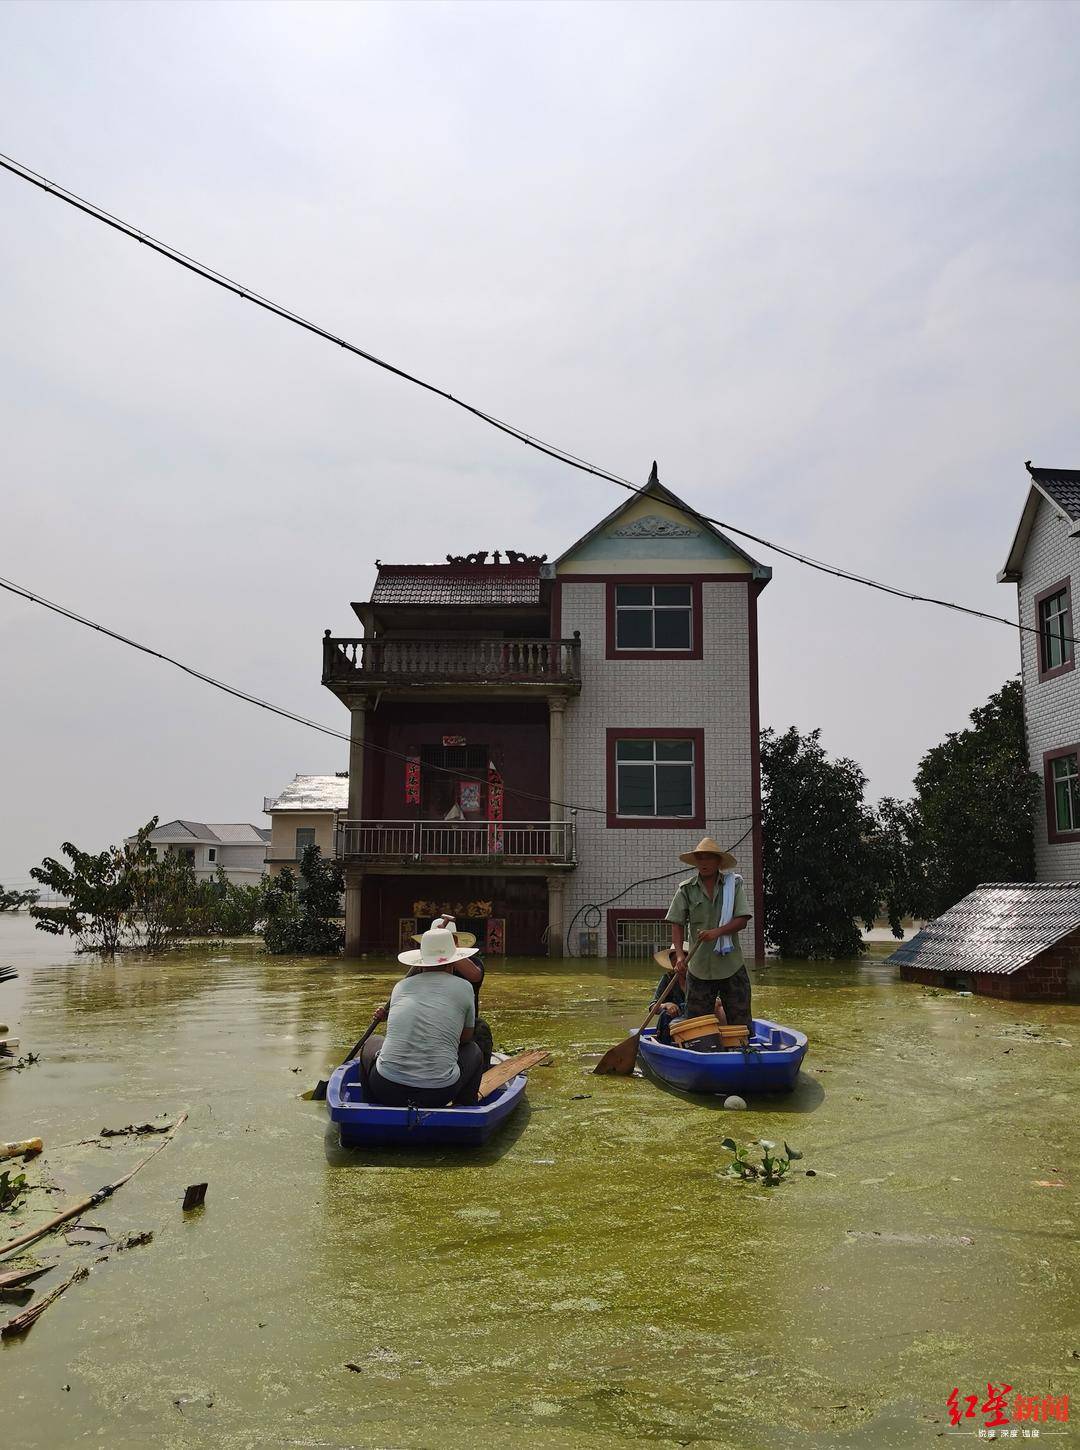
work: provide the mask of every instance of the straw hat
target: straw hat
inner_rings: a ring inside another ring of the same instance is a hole
[[[410,950],[398,954],[398,959],[403,965],[429,967],[443,966],[473,956],[477,949],[473,947],[458,947],[455,942],[454,933],[445,927],[437,927],[433,926],[421,936],[419,950]]]
[[[720,870],[728,870],[736,866],[736,859],[734,855],[720,846],[709,836],[705,836],[691,851],[680,855],[679,859],[689,865],[696,865],[695,854],[700,853],[707,853],[717,855],[720,859]]]
[[[670,973],[673,969],[670,958],[670,953],[675,950],[673,946],[672,948],[658,950],[653,955],[655,961],[664,973]]]
[[[458,946],[467,947],[472,947],[476,945],[477,938],[474,933],[458,931],[455,921],[447,916],[434,919],[431,927],[444,927],[453,933]],[[413,934],[412,939],[419,944],[422,942],[422,933]]]

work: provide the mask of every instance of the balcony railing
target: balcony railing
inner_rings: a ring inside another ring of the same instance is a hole
[[[339,824],[337,836],[337,858],[350,861],[447,862],[476,861],[497,864],[531,864],[572,865],[575,860],[574,821],[570,819],[561,821],[529,822],[485,822],[348,820]]]
[[[341,682],[434,683],[450,682],[559,684],[572,687],[580,686],[580,639],[431,637],[414,639],[336,638],[324,637],[323,662],[323,683]]]

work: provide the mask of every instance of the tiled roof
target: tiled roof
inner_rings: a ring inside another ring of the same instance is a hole
[[[540,601],[539,565],[380,565],[370,602],[374,605],[475,606],[539,605]]]
[[[264,844],[264,839],[259,828],[247,823],[208,824],[179,819],[158,826],[149,835],[149,841],[156,844],[184,842],[188,840],[197,840],[214,844]]]
[[[320,775],[298,775],[267,808],[273,810],[345,811],[348,807],[349,781],[347,777]]]
[[[1080,469],[1067,469],[1034,467],[1028,462],[1027,468],[1032,480],[1062,508],[1074,522],[1080,520]]]
[[[912,967],[978,973],[1011,974],[1080,926],[1080,882],[1041,882],[1037,883],[990,883],[981,885],[897,949],[887,961]]]

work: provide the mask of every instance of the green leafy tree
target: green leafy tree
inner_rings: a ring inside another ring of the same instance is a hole
[[[1021,683],[1018,679],[1009,681],[971,714],[971,728],[952,734],[925,754],[918,767],[908,826],[911,849],[918,864],[917,914],[934,917],[947,909],[984,881],[1031,881],[1035,874],[1033,822],[1040,781],[1028,768]]]
[[[273,954],[297,954],[328,955],[340,953],[344,942],[344,932],[339,920],[341,895],[344,890],[344,877],[338,862],[323,860],[319,846],[310,845],[304,850],[300,864],[299,881],[287,868],[269,882],[264,896],[265,920],[263,935],[266,949]]]
[[[24,906],[32,906],[39,898],[40,893],[35,890],[6,890],[0,884],[0,912],[20,910]]]
[[[903,918],[921,916],[925,893],[925,873],[915,844],[916,816],[914,804],[886,796],[877,805],[873,831],[866,840],[875,860],[874,874],[879,884],[880,908],[887,915],[894,937],[903,938]]]
[[[820,742],[820,729],[803,735],[794,726],[781,734],[769,729],[761,734],[763,852],[766,937],[783,957],[850,958],[862,953],[857,920],[871,925],[877,913],[882,893],[882,855],[875,818],[863,799],[867,777],[854,761],[844,758],[830,760]]]
[[[128,940],[138,901],[140,875],[157,858],[147,838],[158,822],[155,816],[129,843],[97,853],[86,853],[67,841],[61,847],[68,864],[49,857],[29,872],[32,878],[67,901],[67,906],[31,906],[38,928],[56,935],[69,934],[77,938],[82,949],[112,955]]]

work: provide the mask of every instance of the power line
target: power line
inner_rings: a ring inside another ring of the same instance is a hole
[[[327,726],[233,686],[151,647],[96,622],[10,580],[0,577],[0,588],[126,646],[169,664],[191,677],[235,698],[328,736],[354,744],[351,735]],[[503,789],[512,795],[568,810],[606,816],[606,809],[559,801],[508,785],[503,780]],[[409,763],[414,759],[404,753],[372,742],[365,737],[361,745],[365,750]],[[452,776],[456,779],[488,784],[488,777],[475,776],[453,768],[430,764],[423,768]],[[735,815],[710,818],[705,824],[717,824],[728,821],[753,819],[754,811]]]
[[[147,233],[75,193],[52,182],[11,157],[0,152],[0,165],[13,175],[139,243],[207,281],[267,311],[468,412],[486,424],[549,457],[575,469],[614,484],[642,497],[657,498],[647,490],[600,466],[592,464],[554,444],[548,443],[341,337]],[[1038,626],[1032,626],[952,601],[906,590],[825,562],[668,499],[656,499],[694,519],[753,542],[809,568],[911,602],[922,602],[1038,635]]]

